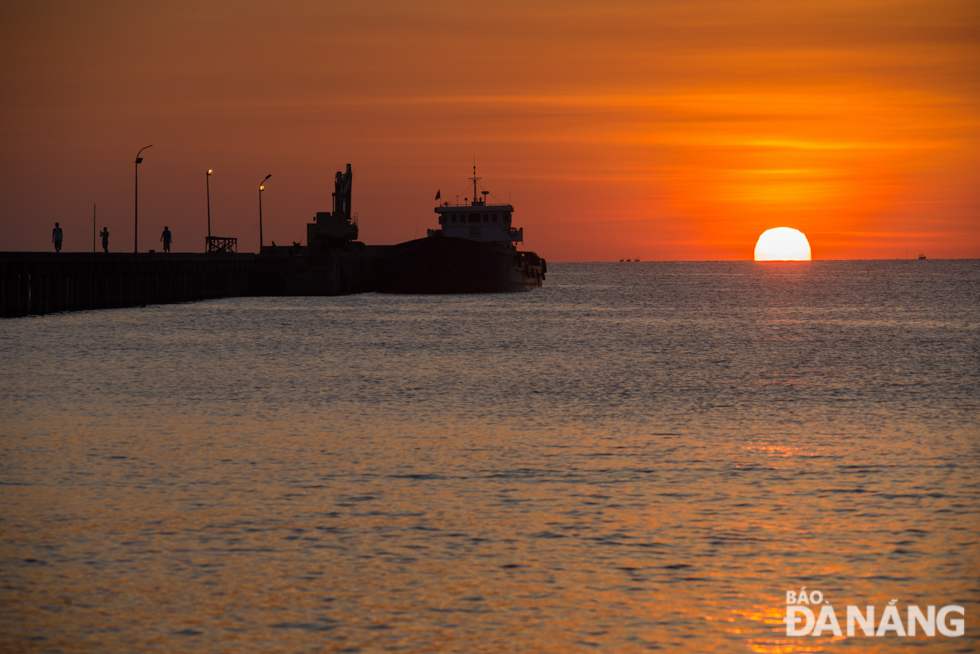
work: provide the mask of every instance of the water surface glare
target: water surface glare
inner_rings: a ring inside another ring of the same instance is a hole
[[[640,651],[717,652],[973,652],[980,649],[980,261],[554,264],[543,289],[521,294],[454,296],[361,295],[335,298],[252,298],[3,320],[0,328],[0,650],[32,652],[636,652]],[[820,590],[843,618],[846,605],[900,606],[962,604],[967,624],[965,637],[786,637],[786,590]]]

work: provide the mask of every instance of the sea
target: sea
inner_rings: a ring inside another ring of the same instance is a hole
[[[540,290],[510,294],[244,298],[0,320],[0,651],[42,653],[244,652],[565,653],[594,652],[980,652],[980,260],[554,263]],[[847,633],[849,606],[872,622]]]

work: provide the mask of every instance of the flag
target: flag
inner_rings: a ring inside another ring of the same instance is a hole
[[[441,189],[436,191],[438,192],[437,193],[435,197],[435,200],[439,200],[441,197]]]

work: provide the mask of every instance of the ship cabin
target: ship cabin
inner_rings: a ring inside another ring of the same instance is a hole
[[[455,205],[445,202],[434,210],[439,216],[440,230],[428,230],[428,236],[445,236],[485,242],[510,243],[523,242],[523,230],[512,227],[513,206],[509,204],[486,204],[486,191],[483,199],[474,201],[470,204]]]

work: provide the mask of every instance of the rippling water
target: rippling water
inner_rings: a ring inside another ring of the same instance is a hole
[[[33,652],[568,652],[703,651],[807,652],[976,651],[980,645],[980,337],[980,263],[932,260],[871,262],[555,264],[544,289],[524,294],[435,297],[364,295],[335,298],[252,298],[0,321],[0,649]],[[958,605],[967,611],[964,637],[786,637],[786,590],[820,590],[843,620],[845,605]]]

